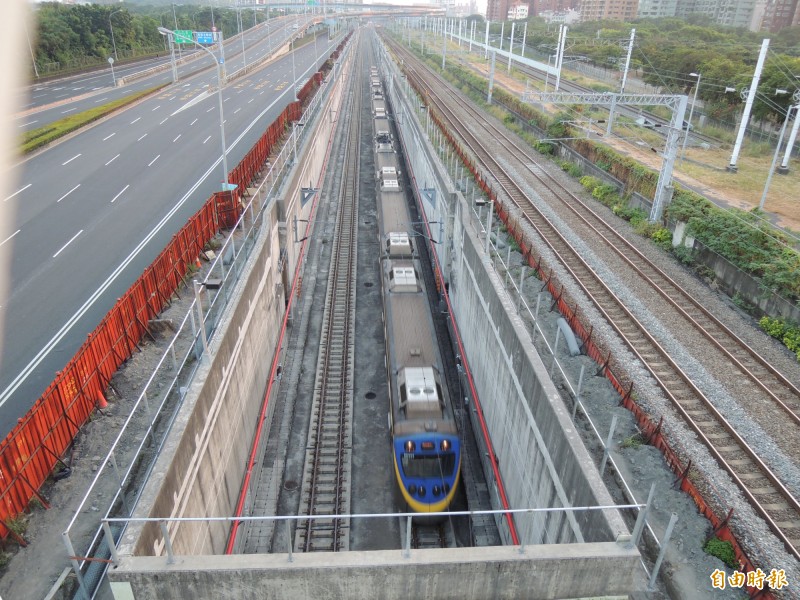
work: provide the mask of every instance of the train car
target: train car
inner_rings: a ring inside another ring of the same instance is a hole
[[[381,97],[373,97],[372,103],[373,107],[373,116],[376,118],[386,118],[386,109],[384,97],[380,96]]]
[[[391,130],[389,124],[389,120],[385,116],[381,118],[377,117],[373,119],[373,123],[376,141],[380,143],[390,143],[391,145],[392,139]]]
[[[389,425],[391,433],[394,470],[399,490],[406,505],[413,511],[421,513],[445,511],[454,498],[460,478],[461,448],[459,433],[453,417],[448,392],[441,376],[441,361],[424,283],[421,277],[419,258],[415,250],[413,230],[406,197],[399,184],[399,165],[387,119],[374,119],[376,177],[378,181],[377,206],[381,254],[382,293],[390,396]]]

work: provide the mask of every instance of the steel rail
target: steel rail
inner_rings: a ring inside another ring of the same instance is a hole
[[[576,195],[561,186],[534,157],[497,126],[486,120],[481,124],[502,139],[504,145],[510,146],[528,161],[520,160],[524,168],[529,172],[562,204],[589,227],[632,269],[644,279],[712,344],[730,360],[785,413],[792,422],[800,426],[800,390],[701,304],[667,274],[657,266],[582,200]],[[721,336],[746,354],[737,356],[725,343],[720,341]],[[477,118],[481,118],[480,113],[469,104],[461,102],[462,107],[471,112]],[[689,314],[690,310],[697,311],[706,322],[702,323]],[[774,389],[779,389],[785,400],[778,396]],[[636,256],[638,264],[628,257],[632,254]],[[552,182],[561,189],[556,190],[548,181]],[[569,202],[564,199],[563,194],[569,195]],[[752,372],[757,367],[760,372]]]
[[[351,117],[344,162],[346,166],[339,189],[339,202],[323,320],[323,333],[318,357],[313,409],[302,494],[306,499],[306,511],[308,515],[331,514],[349,513],[349,467],[348,462],[351,433],[350,415],[352,391],[356,261],[357,257],[357,189],[359,178],[358,150],[361,132],[359,114],[361,106],[362,58],[360,53],[350,106]],[[308,520],[298,528],[296,546],[304,551],[337,551],[348,548],[348,540],[342,538],[349,524],[339,519],[330,520]]]

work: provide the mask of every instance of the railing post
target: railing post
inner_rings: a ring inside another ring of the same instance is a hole
[[[538,319],[541,301],[542,294],[541,292],[537,294],[536,306],[534,314],[534,318],[532,336],[532,344],[534,344],[537,336]]]
[[[288,562],[293,562],[293,547],[291,531],[291,521],[287,519],[286,524],[287,537],[288,557]]]
[[[655,482],[651,486],[644,509],[640,508],[631,538],[630,542],[632,546],[637,546],[641,535],[654,494],[655,488]]]
[[[412,525],[412,518],[410,515],[407,519],[406,536],[405,545],[403,553],[403,558],[410,558],[411,533]]]
[[[572,421],[574,422],[576,416],[577,408],[580,403],[580,397],[582,389],[585,367],[583,364],[580,371],[579,378],[576,390],[576,396],[572,414]]]
[[[200,332],[204,350],[204,355],[210,358],[210,356],[206,332],[200,293],[202,285],[195,279],[193,281],[193,285],[198,315]]]
[[[523,296],[524,286],[524,280],[526,272],[526,266],[524,263],[521,267],[521,271],[520,275],[518,295],[516,308],[518,313],[520,312],[520,302]]]
[[[120,561],[115,541],[114,542],[112,531],[108,522],[104,520],[102,523],[102,527],[104,532],[105,538],[109,548],[113,563],[116,567]]]
[[[603,455],[601,463],[600,472],[601,477],[604,475],[604,471],[608,460],[611,445],[613,441],[613,436],[618,419],[617,414],[613,415],[611,424],[607,438],[604,448]]]
[[[80,592],[85,600],[89,600],[91,597],[87,590],[83,576],[80,569],[80,566],[76,557],[68,532],[62,532],[62,540],[66,547],[68,556],[72,565],[79,586]]]
[[[670,538],[674,526],[678,519],[678,515],[672,512],[670,520],[661,543],[660,550],[656,561],[653,567],[650,579],[648,586],[648,590],[654,590],[656,581]]]
[[[162,520],[158,522],[164,539],[165,544],[165,548],[167,555],[167,564],[170,565],[175,563],[175,561],[170,536],[167,528],[166,521]]]
[[[550,377],[552,378],[553,370],[557,361],[557,353],[559,345],[560,339],[561,329],[557,327],[557,332],[554,344],[553,351],[553,358],[549,372]]]

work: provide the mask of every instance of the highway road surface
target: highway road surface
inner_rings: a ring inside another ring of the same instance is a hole
[[[15,217],[10,236],[0,242],[0,253],[11,254],[10,294],[1,308],[5,322],[0,379],[0,434],[5,436],[42,393],[108,311],[166,245],[169,239],[220,185],[223,178],[217,93],[208,94],[208,86],[217,84],[214,69],[187,78],[123,112],[25,161],[17,168],[18,179],[12,193],[1,201],[14,208]],[[222,92],[229,168],[233,168],[293,97],[291,55],[285,55],[268,66],[230,83]],[[310,42],[295,51],[295,73],[301,86],[341,41],[341,36],[333,40],[319,38],[316,45]]]

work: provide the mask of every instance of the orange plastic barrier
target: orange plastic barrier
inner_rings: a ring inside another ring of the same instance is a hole
[[[11,536],[24,545],[26,541],[10,530],[6,523],[27,508],[31,499],[36,497],[48,508],[48,503],[39,493],[39,489],[58,464],[77,433],[97,405],[105,402],[105,390],[119,366],[133,354],[140,339],[148,333],[148,321],[157,316],[168,302],[204,246],[223,227],[232,227],[239,215],[238,193],[227,192],[221,202],[215,193],[172,239],[169,244],[109,312],[70,361],[0,445],[0,538]],[[286,107],[239,164],[230,172],[229,181],[244,189],[258,173],[292,120],[298,120],[302,113],[301,102],[294,102]],[[318,86],[309,81],[306,101]]]

